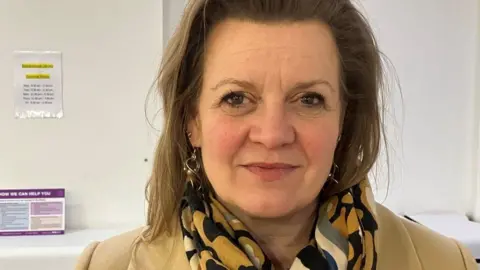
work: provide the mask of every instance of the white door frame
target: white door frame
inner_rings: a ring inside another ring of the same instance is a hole
[[[477,36],[476,63],[475,76],[474,103],[474,142],[474,154],[472,162],[473,168],[474,183],[472,184],[474,195],[473,219],[480,222],[480,48],[479,50],[480,42],[480,0],[477,4]]]

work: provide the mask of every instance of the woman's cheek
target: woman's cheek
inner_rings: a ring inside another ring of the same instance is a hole
[[[204,139],[203,147],[208,151],[213,159],[218,159],[224,162],[231,161],[234,155],[244,142],[246,134],[245,128],[237,121],[227,116],[221,117],[213,117],[208,121],[204,121],[202,136]]]
[[[310,161],[315,164],[329,164],[333,159],[333,155],[336,148],[338,138],[339,130],[337,125],[333,123],[329,125],[311,125],[310,127],[317,127],[314,129],[308,128],[302,132],[298,132],[298,136],[304,137],[299,139],[303,142],[303,148]],[[322,128],[317,128],[320,126]]]

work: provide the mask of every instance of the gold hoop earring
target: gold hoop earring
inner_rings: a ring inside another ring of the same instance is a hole
[[[334,162],[332,166],[331,172],[330,172],[328,176],[328,180],[334,182],[336,184],[340,183],[339,182],[336,178],[335,180],[335,175],[339,169],[338,165]]]
[[[197,154],[197,148],[194,148],[192,155],[184,162],[184,170],[186,173],[186,177],[188,182],[193,186],[195,185],[196,176],[198,175],[198,171],[200,170],[200,163],[198,162],[196,154]]]

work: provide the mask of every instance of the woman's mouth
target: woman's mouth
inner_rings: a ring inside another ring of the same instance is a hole
[[[286,175],[291,173],[299,167],[291,164],[279,163],[253,163],[242,166],[252,173],[259,177],[262,181],[271,182],[277,181],[283,179]]]

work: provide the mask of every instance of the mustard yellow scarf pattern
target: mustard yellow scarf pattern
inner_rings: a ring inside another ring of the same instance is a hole
[[[377,261],[377,254],[375,246],[375,233],[378,227],[375,217],[375,204],[368,180],[364,181],[336,195],[321,203],[318,212],[317,222],[310,243],[298,253],[290,269],[295,270],[315,269],[320,270],[367,270],[376,269]],[[218,269],[239,270],[274,269],[272,263],[267,257],[243,224],[235,217],[218,201],[212,195],[202,195],[198,189],[189,183],[182,203],[180,215],[186,255],[193,270],[214,270]]]

